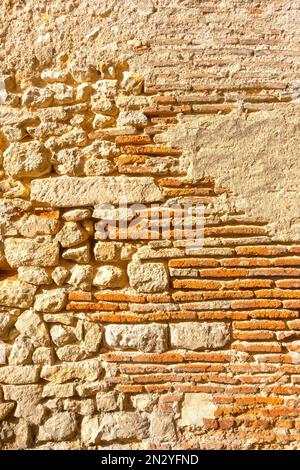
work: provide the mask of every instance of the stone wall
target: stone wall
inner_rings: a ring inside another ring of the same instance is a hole
[[[61,7],[61,18],[67,13],[66,31],[77,23],[78,34],[92,41],[84,56],[85,41],[80,37],[76,51],[73,36],[58,35],[52,13],[59,10],[56,2],[47,9],[44,1],[27,9],[16,2],[3,2],[20,37],[19,25],[43,13],[39,34],[32,28],[28,50],[22,59],[23,44],[10,51],[11,29],[5,30],[6,50],[0,82],[1,227],[0,334],[0,447],[4,449],[106,449],[110,448],[157,449],[240,449],[299,448],[300,426],[298,394],[300,390],[299,317],[300,258],[298,192],[298,108],[297,82],[299,51],[291,48],[298,11],[293,2],[242,2],[248,5],[231,10],[227,2],[183,2],[180,18],[176,17],[177,3],[145,2],[136,10],[129,0],[126,5],[145,26],[141,40],[134,28],[129,35],[130,19],[120,38],[120,50],[95,52],[98,39],[109,45],[106,29],[113,19],[120,28],[123,8],[110,1],[87,9],[87,18],[102,17],[102,30],[82,21],[75,1],[73,13],[69,1]],[[167,209],[173,203],[204,205],[204,246],[196,248],[175,234],[176,213],[165,240],[159,234],[165,222],[161,215],[157,226],[153,202]],[[129,203],[145,204],[131,217],[139,234],[115,226],[119,198],[125,195]],[[200,14],[202,31],[207,33],[205,44],[199,45],[200,37],[178,21],[184,17],[188,26],[194,23],[195,12]],[[103,203],[111,204],[105,216],[110,237],[103,240]],[[271,16],[275,27],[262,35],[262,24]],[[163,37],[150,38],[152,21]],[[23,9],[24,17],[15,23],[18,8]],[[221,23],[223,36],[215,37]],[[177,38],[179,22],[183,38]],[[166,15],[169,7],[175,15]]]

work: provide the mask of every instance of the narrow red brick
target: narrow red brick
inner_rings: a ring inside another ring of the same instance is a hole
[[[274,308],[281,307],[281,301],[277,300],[269,300],[250,299],[248,300],[235,300],[231,302],[231,308],[234,309],[252,309],[267,308],[271,309]]]

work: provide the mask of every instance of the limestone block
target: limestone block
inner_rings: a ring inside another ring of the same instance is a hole
[[[118,117],[117,122],[117,126],[120,127],[129,127],[133,126],[134,127],[141,128],[146,126],[148,122],[147,116],[143,113],[139,111],[121,111]]]
[[[101,159],[94,157],[88,159],[85,163],[84,168],[84,173],[89,176],[97,176],[106,175],[113,172],[115,168],[115,165],[110,161],[105,159]]]
[[[50,338],[46,327],[40,316],[32,310],[26,310],[19,316],[15,324],[15,328],[22,334],[36,341],[40,346],[44,346],[48,347],[50,344]]]
[[[15,177],[35,177],[44,175],[50,172],[51,169],[50,156],[43,145],[35,141],[30,142],[18,143],[12,143],[4,153],[3,156],[3,164],[5,172],[10,176]]]
[[[34,307],[36,311],[43,312],[57,312],[63,309],[66,303],[67,299],[66,293],[64,289],[60,288],[61,289],[55,289],[43,292],[43,293],[36,295]]]
[[[151,416],[150,434],[152,441],[165,442],[176,441],[176,431],[174,419],[172,415],[168,413],[154,412]]]
[[[93,275],[93,270],[92,266],[88,265],[82,265],[76,264],[71,270],[71,275],[69,281],[68,279],[68,284],[72,285],[74,287],[84,290],[89,290],[91,287]]]
[[[20,334],[15,340],[12,346],[8,361],[10,365],[17,365],[30,364],[33,351],[34,347],[33,346],[33,341],[29,338]]]
[[[98,392],[96,396],[96,400],[97,408],[98,411],[106,412],[115,411],[119,408],[119,404],[118,395],[115,391],[110,391],[112,392]]]
[[[57,242],[45,237],[37,237],[36,239],[10,238],[5,239],[4,244],[4,250],[6,258],[10,266],[14,268],[21,266],[35,266],[39,267],[56,266],[59,258],[59,246]]]
[[[35,294],[37,287],[30,284],[21,281],[15,280],[10,280],[8,279],[0,282],[0,305],[12,307],[27,308],[31,306],[33,302]]]
[[[118,204],[121,196],[126,196],[129,203],[143,203],[159,201],[162,199],[162,192],[156,185],[153,178],[149,177],[105,176],[76,178],[76,177],[63,176],[55,178],[33,180],[31,183],[31,201],[38,203],[43,203],[48,204],[54,207],[76,207],[94,205],[107,203]]]
[[[12,411],[15,407],[15,403],[13,402],[8,402],[4,403],[0,403],[0,421],[4,420]]]
[[[212,395],[204,393],[186,393],[182,404],[181,415],[181,419],[179,422],[179,426],[188,426],[192,425],[200,427],[203,423],[203,419],[206,418],[211,419],[215,418],[215,412],[218,408],[216,404],[213,403],[213,399]]]
[[[118,242],[106,241],[99,241],[95,244],[94,248],[94,252],[95,260],[98,261],[112,261],[116,260],[117,253],[117,249],[121,246]]]
[[[124,275],[123,270],[115,266],[105,265],[97,268],[95,275],[93,279],[93,285],[100,288],[108,288],[121,287],[124,283]]]
[[[39,367],[35,366],[28,365],[16,366],[17,365],[10,366],[6,366],[0,367],[0,382],[4,384],[9,384],[18,385],[36,383],[39,381]]]
[[[80,380],[90,382],[97,380],[102,370],[102,367],[100,361],[96,359],[92,359],[83,361],[75,362],[70,362],[67,364],[61,364],[50,366],[44,366],[41,371],[41,378],[51,382],[58,383],[58,384],[67,382],[71,380]]]
[[[81,435],[83,442],[87,445],[97,444],[102,440],[106,441],[117,440],[139,440],[147,438],[149,434],[149,422],[147,418],[133,412],[116,412],[114,413],[105,413],[100,415],[88,416],[83,418],[81,430]]]
[[[73,246],[81,243],[88,239],[88,233],[76,222],[65,222],[64,225],[57,235],[56,238],[64,248]]]
[[[204,349],[216,349],[221,348],[227,344],[230,340],[230,332],[228,324],[222,323],[186,322],[184,323],[170,324],[170,336],[171,346],[174,348],[181,348],[193,350]]]
[[[49,274],[46,269],[37,267],[19,267],[18,270],[18,276],[20,281],[23,281],[37,286],[45,284],[48,285],[52,283],[52,281]]]
[[[127,271],[128,273],[130,286],[136,289],[141,292],[156,292],[164,290],[168,287],[168,278],[166,269],[163,263],[158,263],[154,262],[148,263],[142,263],[137,259],[133,259],[131,263],[129,263]]]
[[[57,285],[60,287],[62,286],[68,277],[70,273],[70,271],[66,268],[61,266],[57,266],[52,272],[51,276],[56,285]]]
[[[84,157],[81,150],[76,148],[66,148],[68,149],[63,149],[53,154],[51,160],[54,166],[55,172],[61,175],[77,176],[83,173],[83,169]]]
[[[52,364],[54,359],[53,358],[53,352],[52,348],[45,347],[41,346],[41,347],[36,348],[32,356],[32,362],[35,364],[45,365],[46,364]]]
[[[69,222],[71,221],[73,222],[80,221],[91,218],[92,214],[92,212],[91,210],[86,208],[87,209],[72,209],[67,211],[63,213],[62,218],[67,221]]]
[[[60,384],[48,383],[44,387],[43,386],[42,397],[48,397],[65,398],[74,396],[75,392],[75,388],[74,384],[70,383],[64,384]]]
[[[52,340],[55,344],[56,345],[60,347],[70,343],[76,340],[76,337],[74,333],[74,329],[71,327],[58,325],[54,325],[50,330],[50,335],[52,339]]]
[[[21,99],[21,104],[26,106],[35,107],[45,107],[51,105],[53,101],[53,97],[54,93],[50,90],[48,88],[30,87],[24,93]]]
[[[44,413],[40,403],[42,399],[42,385],[31,384],[29,385],[5,385],[3,388],[4,396],[5,400],[12,400],[16,402],[16,408],[14,412],[14,415],[19,418],[24,418],[30,422],[35,424],[39,424],[40,420],[43,416]]]
[[[74,413],[64,412],[58,412],[51,417],[39,428],[37,437],[37,441],[52,441],[57,442],[67,440],[73,437],[75,433],[77,428],[77,424],[76,419]]]
[[[75,262],[84,264],[89,263],[91,258],[90,251],[90,246],[88,242],[87,241],[84,245],[77,247],[69,248],[65,250],[64,251],[62,255],[62,259],[70,260]]]
[[[83,416],[87,416],[92,415],[95,411],[95,404],[93,399],[72,399],[68,398],[63,400],[63,409],[66,411],[72,412]]]
[[[123,350],[130,349],[146,352],[162,352],[167,349],[168,325],[154,324],[155,323],[147,325],[107,325],[105,328],[105,340],[110,347]]]

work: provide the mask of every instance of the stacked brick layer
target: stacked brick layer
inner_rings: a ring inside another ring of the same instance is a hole
[[[230,189],[216,186],[212,175],[196,180],[189,176],[190,158],[179,149],[162,143],[161,132],[179,121],[184,114],[229,113],[238,107],[238,99],[228,102],[206,88],[189,95],[172,93],[144,85],[142,77],[126,70],[126,65],[116,66],[110,64],[84,70],[50,69],[25,82],[10,74],[1,78],[0,139],[2,157],[1,216],[0,357],[0,439],[2,448],[246,448],[298,448],[300,422],[298,398],[300,375],[299,363],[300,249],[299,240],[280,244],[269,235],[267,221],[257,220],[235,209]],[[160,237],[163,219],[154,227],[145,217],[155,202],[167,207],[171,202],[200,204],[204,206],[204,246],[196,248],[175,232],[175,217],[165,240]],[[126,194],[130,203],[142,203],[147,206],[137,211],[139,236],[115,227],[113,222],[119,196]],[[239,107],[240,112],[258,111],[266,106],[265,90],[247,90],[246,106]],[[115,237],[102,240],[101,203],[109,203],[107,231]],[[281,106],[285,87],[279,84],[271,107]]]

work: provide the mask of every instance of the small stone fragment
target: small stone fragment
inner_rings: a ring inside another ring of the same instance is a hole
[[[46,291],[40,294],[36,295],[35,299],[34,310],[41,312],[57,312],[63,309],[66,303],[67,299],[66,293],[64,289],[54,289],[52,290]]]

